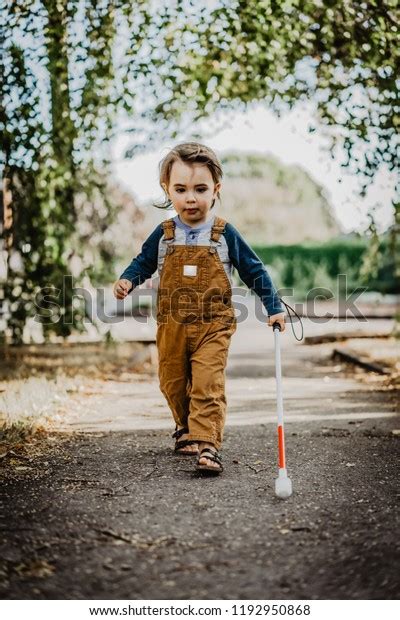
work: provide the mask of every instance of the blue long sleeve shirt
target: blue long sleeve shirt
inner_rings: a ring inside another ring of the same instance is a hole
[[[277,292],[271,279],[264,265],[257,255],[250,247],[233,225],[226,223],[223,234],[227,243],[230,261],[243,282],[258,295],[270,316],[285,311]],[[160,223],[143,244],[141,251],[132,261],[119,278],[131,281],[134,287],[142,283],[153,275],[157,271],[159,242],[163,235],[163,229]],[[183,225],[178,218],[174,218],[177,224],[187,228],[186,244],[194,244],[196,240],[195,233],[204,227],[190,229],[187,225]],[[204,224],[211,227],[211,222]]]

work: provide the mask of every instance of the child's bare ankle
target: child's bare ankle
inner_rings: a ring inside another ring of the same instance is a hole
[[[206,447],[214,447],[212,443],[204,441],[199,441],[199,446]]]

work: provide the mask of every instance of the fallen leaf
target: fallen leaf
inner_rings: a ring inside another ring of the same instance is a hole
[[[49,576],[55,571],[55,567],[45,560],[36,560],[26,563],[22,563],[15,567],[15,571],[22,576],[27,577],[37,577],[41,578]]]

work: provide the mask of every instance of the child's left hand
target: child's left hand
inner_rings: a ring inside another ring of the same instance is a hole
[[[281,332],[285,331],[285,313],[283,312],[281,313],[276,314],[269,316],[269,318],[268,325],[272,327],[275,322],[278,322],[281,328]]]

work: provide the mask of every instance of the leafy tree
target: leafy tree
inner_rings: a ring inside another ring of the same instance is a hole
[[[150,24],[147,1],[125,2],[118,0],[83,0],[79,2],[64,0],[17,0],[7,3],[5,14],[7,29],[1,36],[4,49],[1,64],[3,102],[0,111],[0,127],[3,149],[1,160],[5,217],[3,235],[7,261],[7,278],[3,293],[8,301],[11,314],[8,324],[13,342],[21,342],[25,320],[39,312],[46,337],[51,331],[64,337],[82,324],[82,311],[74,311],[72,300],[72,280],[64,276],[73,273],[72,264],[79,265],[74,284],[81,284],[85,276],[95,280],[97,275],[109,272],[115,252],[105,232],[115,216],[115,204],[110,201],[107,175],[109,160],[107,146],[111,138],[117,112],[121,108],[133,109],[135,95],[129,86],[136,71],[135,58]],[[114,58],[117,41],[121,58]]]
[[[343,144],[347,157],[342,166],[359,175],[361,182],[360,191],[362,196],[380,167],[385,165],[390,172],[396,168],[399,125],[398,75],[399,71],[398,34],[400,14],[397,0],[316,0],[217,0],[209,10],[203,3],[179,2],[170,3],[164,29],[152,43],[152,50],[165,50],[146,69],[154,82],[154,91],[163,95],[154,109],[149,109],[148,115],[175,131],[217,111],[234,108],[244,108],[253,102],[262,100],[279,116],[301,101],[315,101],[316,115],[331,139],[331,156],[338,142]],[[392,250],[398,244],[400,225],[400,205],[397,201],[394,205],[395,224],[392,230]],[[309,132],[315,131],[316,126],[309,126]],[[400,263],[397,267],[400,276]]]
[[[73,258],[80,258],[76,285],[87,275],[94,279],[113,258],[113,249],[105,233],[116,208],[108,198],[107,179],[109,159],[107,151],[119,113],[135,119],[129,128],[135,138],[131,154],[161,138],[176,135],[177,129],[219,110],[263,100],[278,116],[302,100],[314,100],[320,119],[331,133],[332,144],[341,139],[348,153],[347,166],[363,178],[363,192],[381,164],[394,169],[396,133],[398,129],[398,54],[397,49],[398,13],[396,0],[372,1],[226,0],[204,3],[182,0],[153,3],[149,0],[16,0],[6,3],[5,16],[7,31],[1,34],[4,51],[0,76],[3,97],[0,109],[0,127],[3,149],[1,160],[4,202],[4,239],[8,265],[8,279],[3,292],[9,300],[13,316],[10,325],[14,342],[20,341],[25,320],[37,312],[38,293],[48,286],[61,290]],[[83,318],[72,313],[72,291],[68,291],[43,321],[45,332],[67,335]],[[395,248],[400,220],[399,208],[396,204],[396,217],[391,248]]]

